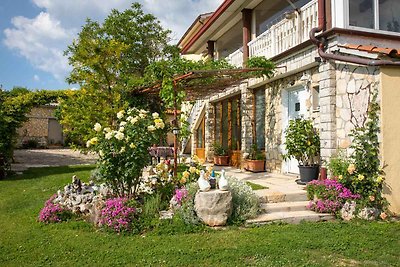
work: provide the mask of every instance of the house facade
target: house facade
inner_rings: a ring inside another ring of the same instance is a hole
[[[341,149],[348,149],[352,141],[349,135],[353,128],[364,125],[372,93],[377,92],[381,107],[381,157],[385,164],[387,197],[394,212],[400,213],[400,152],[400,120],[396,119],[400,111],[400,96],[398,87],[400,80],[400,0],[297,0],[277,1],[255,0],[225,0],[214,12],[198,17],[179,42],[183,55],[194,57],[224,58],[237,67],[245,67],[247,59],[256,56],[265,56],[277,65],[273,78],[255,78],[199,101],[194,106],[189,117],[193,134],[185,149],[212,162],[213,153],[212,144],[218,142],[231,151],[233,165],[240,167],[243,158],[255,144],[266,153],[266,171],[282,173],[298,173],[297,161],[293,160],[283,160],[281,155],[285,152],[284,141],[284,130],[290,120],[300,116],[312,119],[320,134],[321,142],[321,159],[326,161]]]

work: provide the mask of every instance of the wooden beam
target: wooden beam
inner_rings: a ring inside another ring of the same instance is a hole
[[[222,102],[219,102],[219,108],[220,114],[219,121],[220,125],[219,134],[220,134],[219,138],[219,142],[222,146],[223,140],[223,113],[222,115],[223,111],[223,107]]]
[[[209,59],[214,60],[215,45],[215,41],[213,41],[209,40],[207,43],[207,54],[209,58]]]
[[[228,148],[231,149],[232,147],[232,99],[229,99],[228,102],[228,106],[227,110],[228,110],[227,114],[228,124]]]
[[[251,30],[252,14],[252,10],[250,9],[243,9],[242,12],[243,33],[243,66],[244,68],[247,64],[247,61],[249,57],[249,50],[248,43],[250,42],[251,38]]]
[[[237,150],[241,150],[241,125],[240,106],[240,97],[236,99],[237,103],[237,130],[236,128],[237,134]]]
[[[252,136],[253,144],[253,145],[256,144],[256,96],[255,91],[252,91],[253,98],[252,99],[252,113],[253,115],[251,120],[253,137]]]

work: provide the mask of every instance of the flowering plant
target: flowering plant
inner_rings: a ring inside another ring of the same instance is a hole
[[[148,149],[153,144],[157,143],[162,135],[165,125],[158,113],[149,114],[147,111],[134,109],[122,110],[116,114],[117,118],[114,124],[108,127],[104,127],[97,122],[94,127],[95,136],[87,141],[87,147],[97,152],[99,156],[97,164],[100,177],[103,180],[110,186],[117,195],[122,196],[126,194],[130,196],[136,196],[141,182],[142,171],[144,167],[150,164],[151,158]]]
[[[55,223],[59,222],[64,221],[72,217],[72,212],[67,209],[59,204],[55,204],[53,201],[57,196],[57,194],[55,194],[49,198],[45,203],[45,204],[44,208],[42,208],[39,214],[39,221],[47,224],[50,223]]]
[[[100,226],[104,226],[111,230],[119,233],[122,232],[131,230],[131,225],[135,218],[136,212],[136,208],[128,206],[128,198],[124,197],[117,198],[111,198],[105,201],[105,207],[101,211],[99,222]]]
[[[306,188],[307,190],[307,195],[310,201],[308,208],[315,211],[323,213],[335,213],[339,211],[342,207],[346,201],[359,199],[360,195],[352,193],[349,189],[345,187],[339,182],[335,180],[331,179],[321,180],[314,180],[308,183]]]
[[[188,196],[188,189],[185,187],[181,187],[183,188],[176,189],[174,195],[171,200],[170,203],[172,207],[173,208],[177,208],[181,207],[182,203],[186,200],[187,200]]]

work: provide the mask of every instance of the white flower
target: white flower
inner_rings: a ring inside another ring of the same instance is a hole
[[[112,131],[110,127],[106,127],[105,129],[104,127],[104,132],[109,133]]]
[[[142,108],[139,112],[143,114],[146,114],[147,112],[147,111],[143,109]]]
[[[101,150],[100,149],[99,154],[102,158],[104,156],[104,152]]]
[[[164,122],[160,119],[157,119],[160,121],[155,122],[155,127],[158,129],[163,129],[165,126]]]
[[[126,119],[128,121],[130,121],[134,118],[132,116],[128,116]]]
[[[124,111],[122,110],[117,113],[117,117],[118,119],[122,119],[124,115]]]
[[[91,144],[91,141],[89,139],[86,143],[86,147],[89,148]]]
[[[126,147],[122,147],[120,151],[120,153],[124,153],[126,149],[124,148]]]
[[[151,126],[148,126],[148,131],[150,131],[151,132],[156,130],[156,129],[153,125],[149,125]]]
[[[141,114],[140,112],[139,117],[143,119],[144,118],[146,117],[146,114],[142,113]]]
[[[97,123],[94,125],[94,129],[96,132],[100,132],[102,128],[101,124]]]
[[[156,112],[152,113],[153,120],[154,119],[155,119],[159,118],[159,114]]]
[[[133,118],[129,121],[133,124],[135,124],[139,119],[137,116]]]
[[[105,139],[109,140],[113,137],[113,133],[111,130],[109,133],[108,131],[105,135]]]
[[[120,124],[120,126],[124,126],[128,123],[126,121],[122,121]]]
[[[118,140],[120,140],[124,139],[124,134],[122,132],[118,132],[115,134],[115,138]]]
[[[125,131],[125,127],[120,127],[119,130],[119,132],[124,132]]]

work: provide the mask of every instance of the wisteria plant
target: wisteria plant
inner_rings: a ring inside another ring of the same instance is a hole
[[[107,185],[111,187],[114,193],[120,196],[128,195],[130,197],[135,197],[138,191],[140,185],[143,168],[151,163],[151,157],[148,151],[149,147],[158,142],[163,134],[163,130],[165,126],[164,122],[157,113],[150,114],[149,111],[134,109],[122,110],[118,112],[114,125],[104,127],[97,122],[94,126],[94,137],[87,141],[87,148],[97,152],[99,156],[97,166],[100,177]]]

